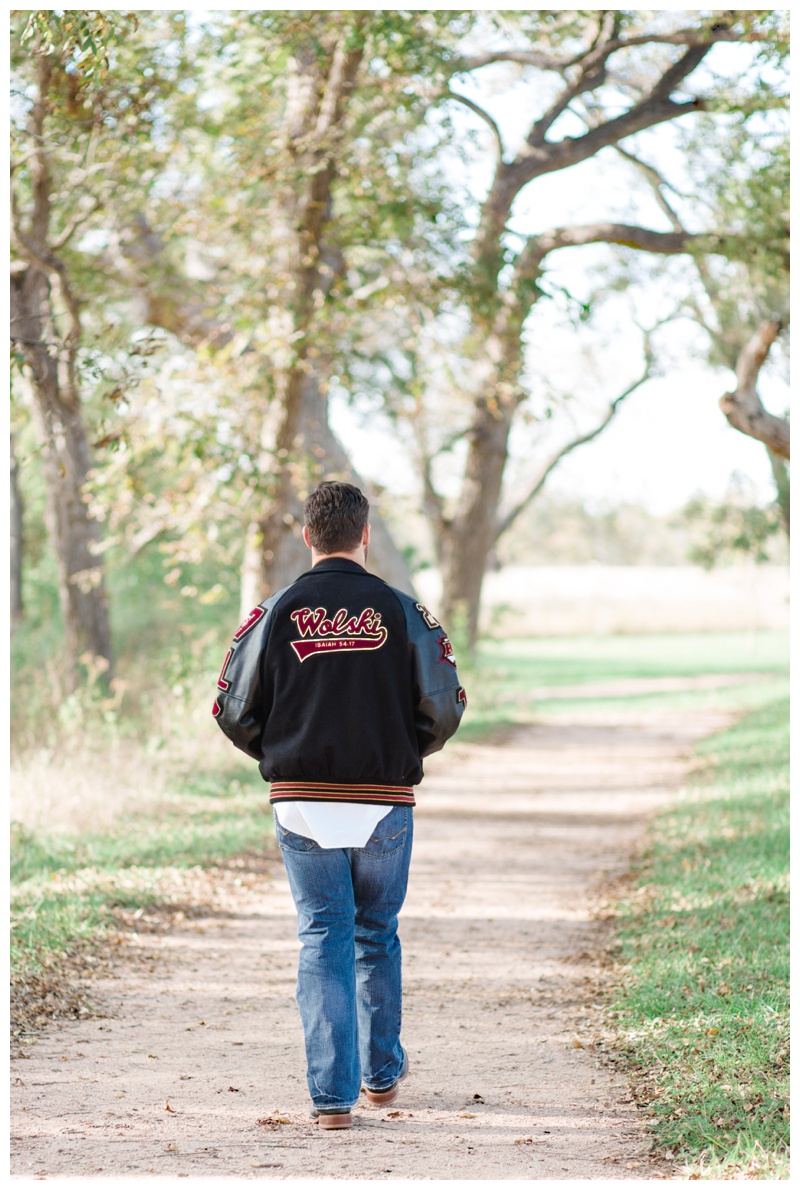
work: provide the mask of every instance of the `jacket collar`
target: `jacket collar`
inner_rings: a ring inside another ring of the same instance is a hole
[[[315,574],[322,572],[342,572],[363,575],[369,575],[369,572],[359,564],[349,559],[336,556],[323,559],[299,577]]]

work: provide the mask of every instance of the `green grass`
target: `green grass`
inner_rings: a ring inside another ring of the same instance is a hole
[[[617,907],[617,931],[624,966],[623,983],[613,1008],[621,1056],[649,1113],[650,1125],[659,1150],[670,1152],[696,1176],[773,1178],[788,1176],[789,897],[788,703],[780,699],[749,713],[732,728],[702,742],[697,751],[704,763],[682,801],[656,819],[651,845],[632,892]]]
[[[249,775],[238,769],[186,777],[154,819],[152,815],[118,819],[107,832],[73,834],[33,831],[12,823],[11,840],[11,975],[18,982],[52,969],[88,945],[98,945],[116,927],[115,911],[148,906],[163,897],[162,885],[172,870],[221,865],[248,852],[269,850],[275,845],[268,789],[256,772]]]
[[[586,710],[622,710],[633,707],[677,709],[714,706],[740,708],[759,705],[783,693],[788,666],[787,633],[767,630],[750,633],[684,633],[632,636],[489,639],[482,642],[474,659],[458,667],[469,697],[469,708],[458,734],[461,741],[478,740],[509,724],[530,722],[539,714],[551,715]],[[766,675],[745,684],[691,690],[597,696],[590,693],[558,699],[542,692],[551,688],[632,679],[693,677],[706,674],[728,675],[743,673]]]

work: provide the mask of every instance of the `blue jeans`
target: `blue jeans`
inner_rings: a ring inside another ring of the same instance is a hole
[[[405,898],[413,835],[413,809],[395,805],[380,822],[364,848],[323,848],[311,839],[285,830],[275,818],[276,833],[298,914],[298,935],[302,944],[298,965],[297,1000],[305,1041],[308,1086],[315,1108],[349,1110],[357,1101],[362,1085],[377,1091],[388,1089],[399,1077],[404,1056],[400,1040],[401,1014],[401,949],[397,931],[398,915]]]

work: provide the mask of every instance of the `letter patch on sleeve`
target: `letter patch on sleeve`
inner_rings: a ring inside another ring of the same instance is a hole
[[[445,634],[437,639],[441,650],[440,662],[446,662],[450,664],[454,667],[456,666],[456,661],[450,640]]]
[[[419,602],[415,603],[415,608],[421,616],[427,628],[431,630],[438,628],[441,628],[441,624],[424,605]]]
[[[233,654],[233,650],[229,649],[226,655],[217,683],[218,688],[223,691],[228,691],[230,684],[224,677],[227,668]]]
[[[240,641],[260,620],[266,613],[263,607],[257,605],[248,615],[238,628],[233,638],[234,642]]]

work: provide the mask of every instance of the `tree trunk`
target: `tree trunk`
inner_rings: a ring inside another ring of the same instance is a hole
[[[12,263],[11,288],[12,335],[22,351],[32,387],[35,418],[42,442],[46,490],[46,518],[57,561],[59,590],[65,640],[66,684],[71,689],[79,685],[81,659],[88,653],[93,660],[93,668],[111,676],[112,654],[103,562],[96,548],[99,543],[99,526],[91,517],[83,494],[90,467],[90,452],[82,420],[76,356],[81,339],[79,304],[71,287],[67,269],[51,247],[52,182],[49,157],[54,135],[47,126],[51,85],[57,59],[39,47],[36,60],[37,94],[28,115],[30,188],[29,208],[23,213],[17,191],[12,187],[12,235],[21,259]],[[54,302],[52,285],[57,286],[59,302]]]
[[[291,581],[309,565],[309,556],[301,540],[302,510],[299,489],[311,487],[319,478],[337,476],[359,482],[343,450],[329,430],[325,400],[320,391],[320,372],[308,346],[323,318],[331,271],[325,260],[324,232],[332,210],[332,186],[336,171],[336,138],[341,136],[344,118],[364,50],[357,35],[366,18],[356,13],[349,32],[338,30],[327,60],[322,62],[315,53],[300,54],[292,61],[286,122],[287,146],[294,155],[298,181],[291,182],[280,199],[275,217],[283,222],[281,270],[287,278],[283,302],[287,341],[296,345],[294,358],[279,380],[280,424],[273,440],[264,444],[264,464],[270,468],[263,496],[263,510],[249,527],[242,569],[242,601],[243,615],[269,592]],[[410,575],[378,516],[374,516],[370,563],[389,582],[410,590]]]
[[[44,274],[31,265],[22,273],[14,276],[12,286],[15,337],[21,342],[32,386],[35,421],[42,444],[46,491],[46,512],[48,528],[57,559],[59,595],[65,637],[67,686],[74,689],[80,680],[80,660],[85,653],[104,660],[106,676],[110,676],[113,661],[103,563],[97,551],[100,535],[98,523],[91,518],[83,493],[90,468],[90,453],[77,395],[60,374],[59,360],[49,351],[45,341],[42,312],[49,300],[49,285]]]
[[[268,534],[265,522],[255,521],[249,526],[242,569],[241,609],[243,617],[268,594],[290,583],[310,567],[310,555],[300,533],[303,522],[303,494],[292,487],[288,493],[281,517]],[[370,490],[354,469],[345,451],[330,429],[327,403],[312,372],[306,377],[300,409],[297,453],[306,463],[306,487],[310,490],[322,479],[338,479],[356,484],[370,497]],[[396,546],[386,525],[377,509],[373,505],[370,510],[371,540],[369,552],[369,569],[391,585],[414,594],[412,578],[406,560]]]
[[[482,583],[488,560],[496,539],[498,514],[511,423],[509,414],[498,407],[494,412],[484,404],[480,419],[472,431],[458,513],[444,528],[442,544],[442,617],[453,631],[465,631],[467,646],[472,650],[477,640]]]
[[[23,503],[19,484],[18,465],[15,450],[15,440],[12,432],[10,440],[10,588],[10,609],[12,625],[17,626],[22,619],[23,613],[22,578],[23,523]]]
[[[507,236],[509,216],[521,191],[536,178],[564,170],[637,133],[698,110],[700,100],[677,102],[672,97],[710,51],[712,39],[700,29],[681,54],[625,111],[605,112],[599,99],[585,134],[552,138],[553,127],[575,98],[595,91],[606,82],[605,62],[621,48],[613,15],[609,23],[604,17],[599,35],[570,61],[570,77],[562,66],[557,67],[564,84],[547,107],[531,122],[526,138],[513,160],[507,160],[501,132],[493,118],[468,99],[466,103],[494,129],[498,157],[473,240],[470,278],[463,291],[470,316],[470,338],[483,340],[483,359],[489,374],[481,379],[457,515],[450,522],[442,515],[442,498],[427,498],[441,545],[443,580],[443,615],[456,623],[463,621],[469,647],[476,641],[483,570],[501,528],[498,514],[512,418],[525,396],[521,391],[524,366],[522,331],[529,311],[542,292],[538,284],[544,257],[558,247],[601,240],[631,244],[629,232],[637,232],[636,247],[672,253],[686,250],[685,237],[671,235],[654,237],[623,225],[595,224],[567,236],[565,229],[526,238],[526,243],[510,267]],[[509,59],[507,51],[463,59],[459,69],[477,69],[491,61]],[[519,59],[550,68],[553,63],[537,49]],[[721,23],[710,31],[723,40],[729,25]],[[630,44],[649,42],[648,35]]]

